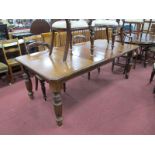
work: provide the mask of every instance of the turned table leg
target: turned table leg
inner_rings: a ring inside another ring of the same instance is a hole
[[[61,126],[63,122],[62,111],[62,104],[61,93],[61,89],[63,85],[64,84],[56,83],[50,83],[50,88],[53,94],[53,101],[52,103],[53,105],[56,118],[57,125],[60,126]]]
[[[23,77],[25,81],[25,85],[28,92],[28,97],[29,95],[30,99],[33,99],[32,84],[32,82],[30,76],[30,75],[27,69],[26,70],[24,66],[23,68],[24,72]]]

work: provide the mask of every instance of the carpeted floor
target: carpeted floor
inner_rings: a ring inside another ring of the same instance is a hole
[[[64,119],[62,127],[56,127],[55,117],[51,101],[52,96],[46,83],[48,101],[44,102],[40,89],[35,94],[35,99],[31,100],[28,98],[24,83],[25,82],[21,80],[10,86],[1,86],[0,91],[0,134],[155,134],[155,97],[152,92],[155,83],[153,80],[152,84],[148,84],[149,79],[152,67],[151,65],[144,69],[141,64],[137,64],[137,68],[135,70],[131,70],[129,79],[127,80],[119,73],[111,73],[111,64],[107,64],[101,68],[101,73],[99,76],[96,69],[91,74],[91,80],[87,81],[87,74],[85,74],[67,82],[67,93],[62,92],[63,106],[63,115]]]

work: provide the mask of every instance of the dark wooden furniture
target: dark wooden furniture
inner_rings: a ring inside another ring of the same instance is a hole
[[[124,68],[123,74],[125,74],[126,67],[125,69],[126,65],[127,62],[128,64],[128,55],[126,54],[123,55],[114,59],[112,63],[112,73],[114,70],[114,66],[119,66],[123,68]],[[134,65],[133,64],[135,70],[136,64],[138,53],[138,47],[133,53],[132,57],[133,58],[135,58],[134,59]],[[124,33],[123,39],[124,38],[125,39],[127,37],[129,41],[129,43],[132,43],[132,37]],[[132,58],[132,60],[131,65],[131,67],[133,63],[133,59]],[[125,77],[128,78],[128,76]],[[121,41],[122,43],[122,40]],[[124,41],[123,42],[124,44]]]
[[[38,90],[38,78],[40,82],[40,83],[43,96],[44,100],[46,101],[47,98],[45,84],[45,80],[40,77],[41,76],[36,75],[35,78],[35,90]],[[27,45],[27,50],[29,54],[32,48],[37,48],[38,50],[38,47],[42,46],[43,48],[47,47],[49,51],[50,48],[48,44],[47,43],[36,41],[38,42],[34,42]]]
[[[132,43],[129,39],[129,38],[126,37],[124,42],[126,43],[138,45],[140,48],[140,57],[141,61],[143,58],[143,63],[145,68],[146,67],[148,62],[148,58],[149,48],[153,46],[155,46],[155,35],[151,33],[147,34],[148,33],[141,33],[143,34],[139,34],[137,37],[137,34],[131,34],[132,39]],[[120,41],[118,38],[117,41]]]
[[[49,86],[51,91],[53,95],[53,104],[56,117],[56,121],[59,126],[63,125],[62,124],[63,119],[62,114],[62,107],[61,90],[63,87],[63,83],[66,82],[66,81],[95,69],[110,62],[115,58],[125,54],[126,53],[128,53],[129,60],[126,67],[126,74],[129,74],[130,70],[130,59],[134,50],[138,48],[138,46],[134,45],[126,44],[122,45],[121,43],[116,42],[114,47],[112,51],[111,46],[112,45],[107,44],[107,40],[96,40],[94,43],[95,47],[94,49],[94,53],[93,58],[90,54],[90,42],[82,43],[74,45],[72,51],[73,49],[72,55],[68,54],[67,60],[64,63],[63,59],[64,53],[64,49],[63,47],[57,48],[53,48],[53,52],[51,57],[47,51],[44,51],[33,54],[21,56],[15,59],[24,67],[24,76],[26,87],[28,91],[28,94],[31,99],[33,98],[32,84],[30,76],[30,72],[32,72],[37,75],[38,75],[44,79],[45,81],[49,83]]]
[[[137,34],[138,35],[143,32],[144,26],[144,19],[124,19],[123,22],[123,28],[125,24],[129,24],[129,32],[127,32],[131,35],[133,33]],[[136,30],[135,28],[136,26]]]
[[[155,73],[155,64],[154,62],[153,66],[150,78],[149,82],[151,83],[153,80]],[[155,95],[155,87],[154,85],[153,92]]]
[[[155,64],[154,62],[152,72],[150,78],[150,82],[149,80],[150,84],[153,80],[155,73]]]
[[[42,19],[38,19],[34,20],[30,28],[30,32],[35,35],[39,35],[38,34],[50,32],[50,26],[48,22],[46,20]]]
[[[0,40],[4,40],[9,39],[8,31],[7,26],[6,24],[0,24]]]
[[[31,52],[31,51],[27,49],[27,45],[33,42],[36,42],[34,43],[39,42],[39,43],[44,41],[43,40],[43,39],[41,34],[37,34],[39,35],[35,35],[24,37],[23,40],[24,38],[24,42],[25,48],[28,54],[32,53]],[[41,50],[45,49],[42,47],[44,46],[38,46],[38,49],[40,47],[41,49],[39,50]],[[37,49],[37,51],[38,51],[38,50]]]

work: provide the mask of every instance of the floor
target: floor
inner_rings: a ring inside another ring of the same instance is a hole
[[[0,134],[50,134],[101,134],[106,135],[121,134],[155,134],[155,96],[152,91],[155,84],[154,80],[151,85],[148,83],[152,67],[150,64],[147,68],[143,68],[142,64],[137,64],[136,69],[131,70],[129,79],[125,79],[118,69],[115,73],[111,73],[111,63],[101,67],[101,72],[98,76],[97,70],[91,71],[91,80],[87,80],[87,74],[85,74],[67,82],[67,93],[62,92],[63,106],[63,118],[64,116],[63,126],[57,127],[55,120],[55,117],[51,100],[52,96],[48,88],[47,83],[46,85],[48,100],[45,102],[42,97],[40,89],[35,93],[35,99],[31,101],[28,97],[23,80],[18,80],[15,84],[8,86],[1,81],[0,94]]]

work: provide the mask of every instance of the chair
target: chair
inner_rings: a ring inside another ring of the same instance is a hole
[[[2,41],[2,48],[4,56],[6,63],[8,66],[9,72],[10,82],[12,83],[14,81],[13,74],[13,68],[19,66],[21,67],[21,71],[22,70],[22,66],[18,63],[15,59],[16,56],[20,56],[21,55],[21,51],[20,46],[18,40],[19,39],[9,39],[11,40],[6,40]]]
[[[112,73],[114,70],[114,66],[119,66],[123,68],[124,68],[123,75],[124,73],[125,75],[125,78],[128,78],[128,75],[125,74],[126,72],[126,68],[128,61],[128,54],[124,54],[124,55],[114,59],[112,63]],[[138,55],[138,49],[137,49],[133,52],[132,57],[133,59],[134,57],[134,70],[136,68],[136,64]],[[132,37],[128,35],[125,33],[122,34],[124,35],[123,40],[121,39],[123,38],[120,38],[122,42],[123,41],[125,41],[125,40],[127,36],[130,41],[131,44],[132,42]],[[120,59],[124,59],[125,61],[125,63],[121,61],[120,60]]]
[[[154,62],[153,67],[150,78],[149,82],[151,83],[153,80],[155,73],[155,64]]]
[[[0,40],[4,40],[9,39],[8,31],[7,26],[6,24],[0,24]]]
[[[115,20],[101,19],[96,19],[98,20],[93,20],[92,25],[93,27],[98,28],[105,28],[106,30],[106,35],[108,43],[109,43],[110,38],[109,35],[109,29],[112,29],[112,48],[114,47],[115,37],[115,36],[117,32],[116,32],[118,28],[119,30],[120,26],[121,28],[122,22],[119,22],[121,21],[117,19]],[[118,33],[117,35],[119,35]]]
[[[8,66],[5,64],[1,62],[0,63],[0,74],[6,74],[8,77]]]
[[[47,98],[46,94],[45,81],[46,80],[44,80],[39,76],[36,75],[35,78],[35,90],[38,90],[38,79],[40,81],[42,93],[43,94],[43,98],[45,99],[45,102]],[[50,49],[49,45],[46,43],[39,41],[41,42],[37,41],[38,42],[34,42],[27,45],[27,50],[29,54],[32,48],[37,48],[41,46],[44,48],[44,47],[48,47],[46,48]]]
[[[30,31],[32,34],[37,35],[43,33],[51,32],[50,31],[50,26],[48,22],[46,20],[42,19],[36,19],[36,21],[35,19],[31,25],[30,30]]]
[[[51,33],[52,31],[51,46],[50,54],[51,56],[54,45],[55,33],[56,32],[65,32],[67,33],[66,40],[65,50],[64,52],[63,61],[66,61],[69,48],[70,48],[72,52],[72,32],[75,31],[80,30],[84,30],[89,29],[89,27],[88,23],[84,20],[70,20],[66,19],[64,22],[64,20],[58,21],[54,22],[56,21],[51,20]]]
[[[25,47],[28,54],[29,54],[33,51],[27,50],[27,45],[33,42],[43,42],[43,40],[42,35],[38,34],[40,35],[35,35],[22,38],[24,39],[24,41]],[[41,47],[38,46],[37,48],[39,49],[34,49],[35,47],[33,48],[34,50],[34,53],[36,51],[40,51],[45,49],[41,46]]]
[[[31,53],[32,48],[34,51],[35,52],[45,50],[46,46],[48,48],[50,48],[48,44],[44,42],[44,40],[43,35],[40,34],[44,33],[48,33],[50,30],[50,26],[46,20],[41,19],[38,19],[34,20],[30,28],[30,32],[35,35],[29,37],[25,37],[24,40],[25,46],[28,54]],[[35,76],[35,88],[37,91],[38,87],[38,79],[40,82],[42,91],[44,99],[46,100],[47,97],[46,94],[45,81],[39,76]]]
[[[35,90],[38,90],[38,79],[40,81],[42,92],[44,100],[46,101],[47,97],[46,95],[45,80],[43,80],[40,76],[36,75],[38,76],[35,76]],[[41,46],[46,47],[47,47],[49,51],[50,47],[49,44],[44,42],[41,42],[37,41],[39,42],[34,42],[29,44],[28,46],[27,44],[27,49],[29,52],[32,48]],[[66,91],[66,87],[65,82],[63,86],[64,86],[64,93]]]
[[[155,58],[155,48],[154,44],[151,44],[142,48],[141,49],[141,58],[145,59],[144,60],[144,67],[148,66],[147,65],[147,62],[151,60],[154,62]],[[150,23],[148,20],[149,24],[147,30],[144,31],[148,31],[146,33],[146,37],[145,35],[146,39],[148,37],[149,41],[150,40],[154,39],[155,33],[155,25],[154,23],[153,25],[154,21],[150,20]]]
[[[153,80],[155,73],[155,64],[154,62],[153,67],[150,78],[149,82],[151,83]],[[153,92],[155,95],[155,88],[154,86]]]
[[[133,33],[138,35],[142,33],[144,28],[144,19],[124,19],[122,20],[123,22],[123,26],[125,29],[125,24],[128,24],[129,25],[128,32],[126,29],[126,33],[129,33],[131,35]]]

